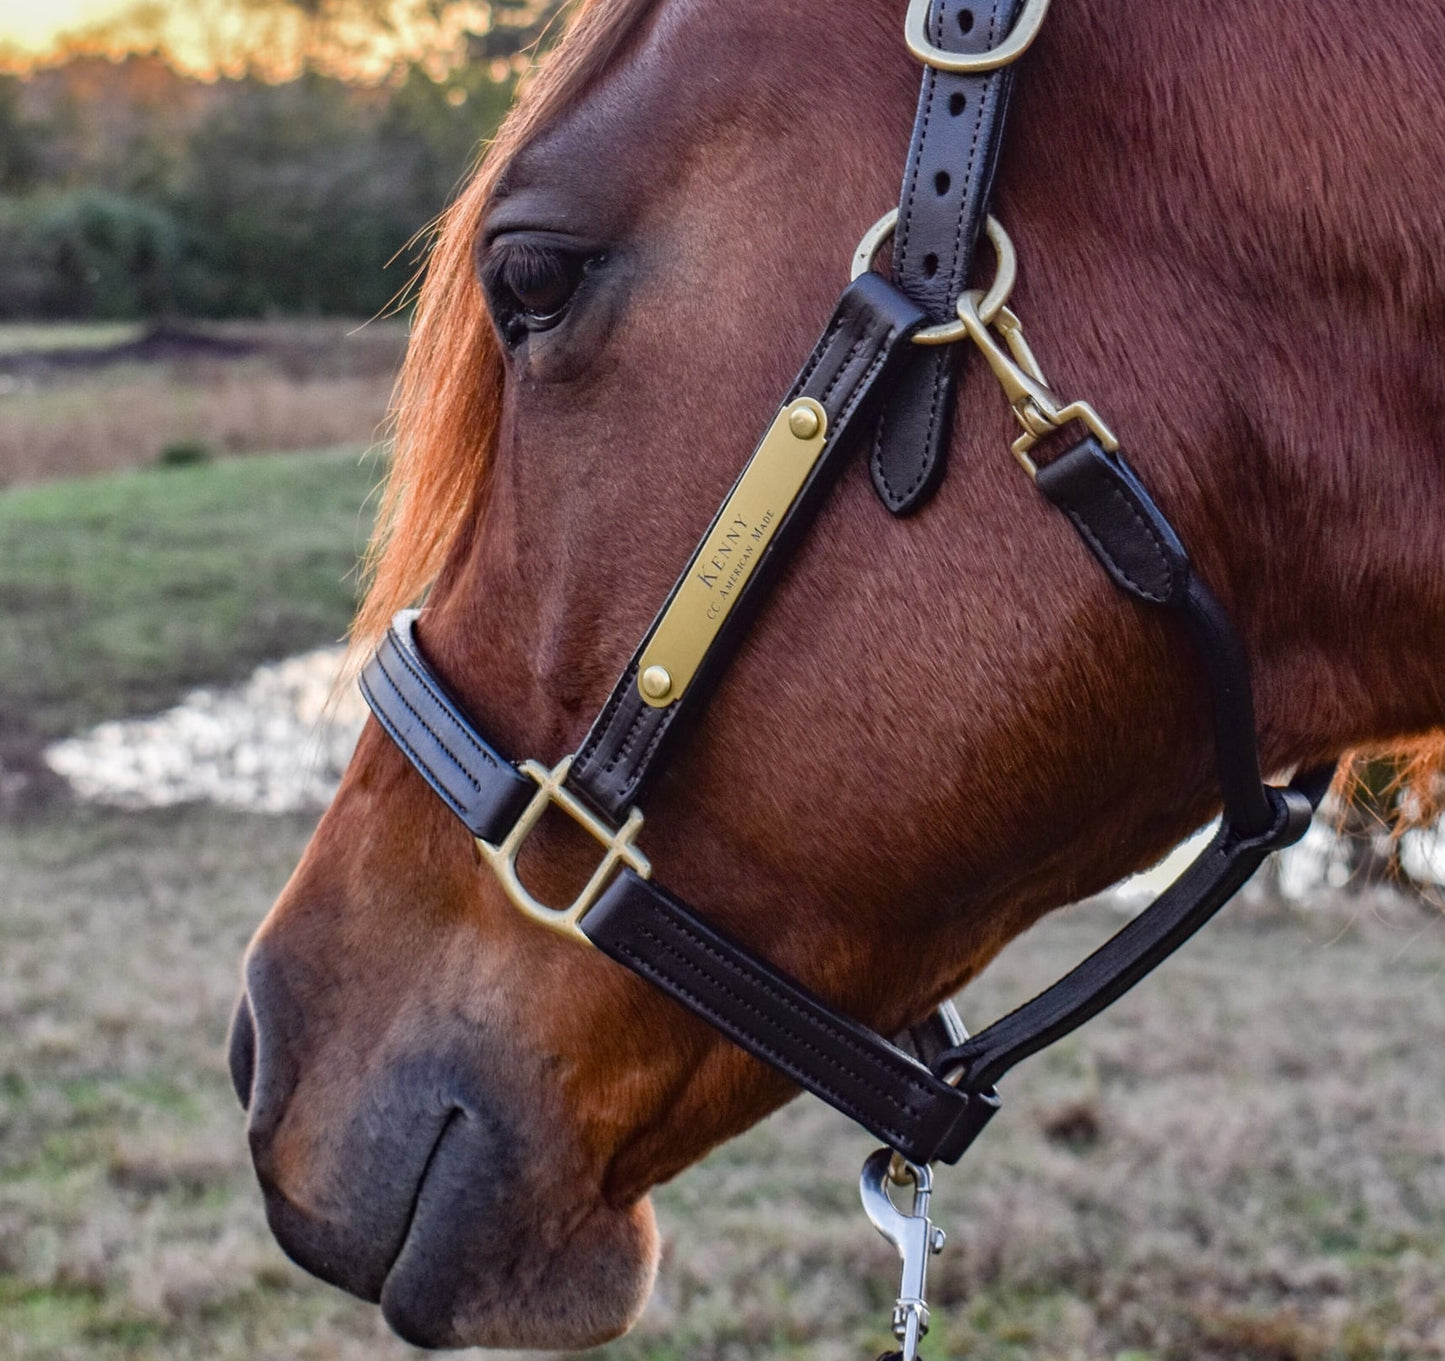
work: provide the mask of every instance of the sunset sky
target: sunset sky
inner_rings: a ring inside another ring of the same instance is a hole
[[[249,6],[241,0],[0,0],[0,70],[22,68],[53,53],[59,37],[80,37],[82,49],[118,52],[162,48],[180,68],[205,77],[249,71],[274,79],[288,79],[306,60],[344,78],[382,79],[400,63],[420,63],[438,80],[465,58],[467,34],[487,32],[493,21],[488,0],[450,0],[437,10],[422,0],[387,0],[390,27],[379,27],[367,6],[339,6],[319,31],[300,8]],[[508,22],[528,23],[535,4],[509,13]]]
[[[113,16],[127,6],[123,0],[0,0],[0,45],[10,44],[32,52],[46,49],[58,33],[84,26]]]

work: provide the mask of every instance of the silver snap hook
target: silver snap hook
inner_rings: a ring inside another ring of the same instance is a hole
[[[928,1214],[932,1185],[930,1168],[902,1160],[901,1167],[894,1167],[895,1154],[884,1147],[871,1154],[865,1162],[860,1178],[860,1194],[865,1212],[879,1233],[896,1248],[902,1260],[901,1284],[892,1319],[892,1331],[900,1343],[902,1361],[916,1361],[919,1343],[929,1327],[929,1312],[926,1302],[926,1277],[928,1258],[942,1250],[946,1237],[943,1230],[933,1225]],[[914,1185],[910,1211],[900,1210],[889,1193],[889,1186],[895,1184],[900,1173]]]

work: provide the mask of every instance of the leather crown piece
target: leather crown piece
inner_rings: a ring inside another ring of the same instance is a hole
[[[899,288],[922,307],[931,325],[956,320],[956,300],[969,283],[968,274],[988,209],[1014,75],[1012,64],[981,74],[961,74],[925,66],[903,181],[892,253],[892,277]],[[918,346],[891,389],[878,419],[868,463],[877,494],[890,511],[901,515],[922,506],[942,481],[952,432],[958,365],[969,345]],[[982,53],[995,48],[1016,22],[1024,0],[934,0],[926,23],[929,40],[949,52]]]

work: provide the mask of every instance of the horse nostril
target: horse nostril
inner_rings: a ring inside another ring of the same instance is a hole
[[[250,1109],[255,1068],[255,1026],[248,995],[243,990],[232,1019],[228,1043],[228,1063],[234,1090],[243,1109]]]
[[[248,1115],[248,1132],[254,1155],[265,1149],[286,1113],[297,1079],[297,1052],[305,1032],[305,1018],[291,990],[285,970],[275,964],[275,952],[253,945],[245,965],[243,994],[233,1020],[229,1046],[229,1065],[235,1090]]]

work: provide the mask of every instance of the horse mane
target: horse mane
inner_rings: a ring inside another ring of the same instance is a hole
[[[475,275],[472,243],[483,210],[511,157],[599,78],[653,15],[661,0],[576,0],[561,40],[525,85],[494,140],[485,147],[458,197],[436,221],[422,278],[408,350],[394,393],[391,413],[392,455],[365,564],[367,588],[351,630],[353,668],[379,640],[395,611],[417,601],[437,578],[458,535],[478,518],[486,501],[488,468],[497,441],[503,386],[502,354]],[[1342,806],[1370,785],[1382,767],[1391,772],[1387,785],[1388,817],[1394,834],[1435,821],[1445,810],[1445,729],[1400,743],[1349,752],[1341,760],[1335,791]]]
[[[485,147],[460,194],[436,222],[420,288],[407,353],[393,397],[391,414],[392,460],[382,490],[376,525],[365,559],[366,592],[351,629],[352,656],[356,660],[378,642],[395,611],[417,601],[437,577],[458,534],[480,514],[486,495],[488,467],[497,441],[503,386],[502,357],[473,268],[473,242],[483,209],[512,155],[597,80],[650,17],[660,0],[578,0],[559,44],[529,79],[494,140]]]
[[[1439,729],[1383,747],[1357,748],[1342,756],[1333,791],[1340,809],[1352,804],[1366,808],[1392,837],[1398,838],[1406,831],[1431,827],[1445,814],[1445,730]]]

